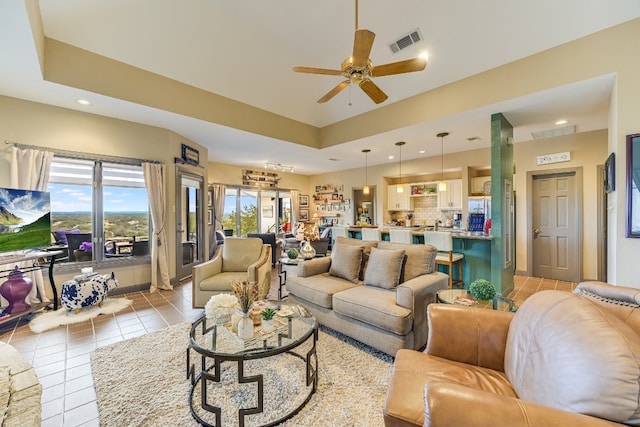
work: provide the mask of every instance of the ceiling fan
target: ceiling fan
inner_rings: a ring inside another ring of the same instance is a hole
[[[355,35],[352,56],[343,61],[340,70],[336,70],[299,66],[293,67],[293,72],[342,76],[346,78],[317,101],[319,103],[324,103],[328,101],[352,83],[357,85],[377,104],[384,102],[388,97],[370,78],[420,71],[424,70],[427,64],[427,60],[421,57],[377,66],[373,65],[369,57],[376,34],[366,29],[358,29],[358,0],[355,0]]]

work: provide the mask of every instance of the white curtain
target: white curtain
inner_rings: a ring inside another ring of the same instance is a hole
[[[166,209],[165,166],[161,164],[149,163],[143,163],[142,165],[153,224],[153,235],[150,239],[151,245],[151,281],[150,292],[155,292],[159,289],[172,290],[173,288],[170,282],[167,242],[165,227]]]
[[[24,190],[46,191],[48,183],[50,170],[54,152],[34,149],[23,149],[13,146],[11,156],[11,187]],[[39,303],[46,303],[50,301],[46,296],[44,288],[44,282],[41,270],[35,270],[24,275],[30,277],[33,282],[34,286],[25,301],[30,304]],[[33,261],[22,262],[21,267],[26,268],[31,266]],[[5,270],[15,266],[4,266],[0,269]]]
[[[295,234],[297,227],[299,215],[299,201],[300,191],[296,190],[291,190],[291,196],[292,212],[291,216],[292,228],[291,232]]]
[[[212,201],[215,220],[214,223],[214,230],[222,230],[223,226],[222,222],[224,214],[224,205],[226,189],[226,186],[222,184],[214,184],[210,186],[213,190],[213,199]]]

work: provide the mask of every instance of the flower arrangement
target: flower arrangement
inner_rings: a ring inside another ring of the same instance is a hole
[[[476,299],[481,300],[488,300],[493,299],[496,294],[496,291],[493,285],[488,280],[484,279],[477,279],[471,283],[469,287],[469,291]]]
[[[81,242],[81,243],[78,248],[80,251],[87,252],[91,252],[92,250],[92,243],[90,242]]]
[[[227,293],[221,293],[211,297],[205,306],[205,313],[207,318],[213,318],[215,319],[228,317],[234,309],[238,307],[238,299],[234,295]]]
[[[254,301],[256,301],[258,294],[258,286],[257,282],[239,281],[234,280],[231,284],[232,284],[233,291],[238,301],[240,310],[244,313],[248,313]]]

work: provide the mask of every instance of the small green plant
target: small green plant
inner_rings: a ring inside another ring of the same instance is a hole
[[[287,253],[288,258],[292,259],[296,259],[299,255],[298,249],[292,248],[288,250]]]
[[[496,291],[493,285],[488,280],[484,279],[477,279],[471,283],[469,287],[469,291],[473,296],[475,298],[479,300],[489,300],[493,299],[496,294]]]
[[[265,308],[261,313],[262,319],[265,320],[271,320],[275,316],[276,312],[273,308],[267,307],[269,308]]]

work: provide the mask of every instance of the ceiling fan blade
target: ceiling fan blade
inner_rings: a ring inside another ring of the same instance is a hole
[[[324,103],[328,101],[348,86],[350,82],[349,80],[345,80],[337,85],[321,98],[316,102],[319,103]]]
[[[292,68],[294,72],[305,73],[318,74],[329,75],[342,75],[343,72],[340,70],[334,70],[317,68],[309,67],[303,67],[297,66]]]
[[[369,56],[375,37],[375,33],[365,29],[360,29],[355,31],[354,44],[352,58],[352,63],[354,67],[364,67],[368,64]]]
[[[423,58],[416,58],[397,62],[385,64],[373,67],[370,71],[370,76],[375,77],[385,76],[419,71],[424,70],[427,64],[427,60]]]
[[[371,98],[374,103],[378,104],[385,101],[388,97],[374,82],[369,79],[364,79],[359,84],[362,90]]]

